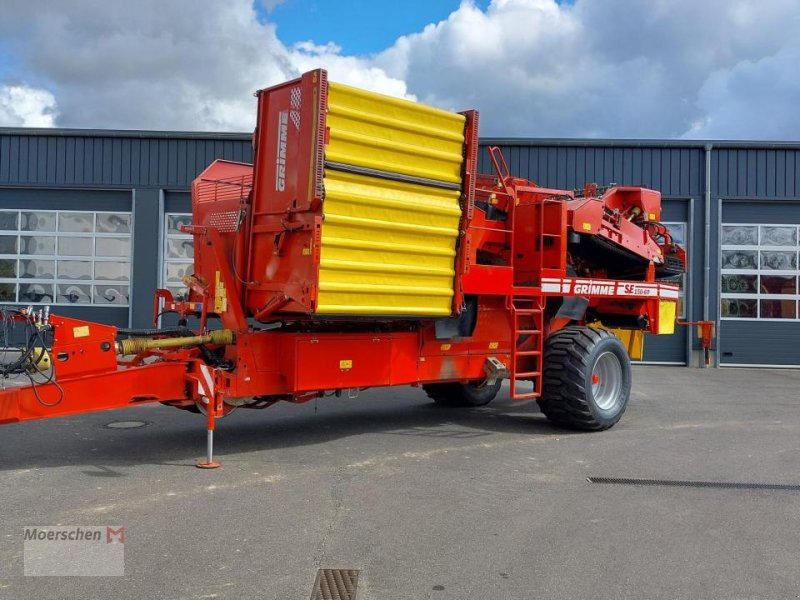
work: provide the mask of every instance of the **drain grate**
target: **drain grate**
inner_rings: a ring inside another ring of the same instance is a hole
[[[800,485],[796,484],[781,484],[759,483],[735,482],[697,481],[687,480],[671,480],[624,478],[596,477],[587,477],[588,483],[640,486],[657,486],[703,488],[758,490],[795,491],[800,491]]]
[[[319,569],[315,581],[310,600],[354,600],[355,598],[359,572],[358,570],[334,569]]]

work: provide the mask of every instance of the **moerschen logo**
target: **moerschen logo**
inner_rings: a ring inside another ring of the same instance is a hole
[[[23,528],[23,553],[24,575],[29,576],[124,576],[124,543],[125,531],[123,526],[34,526]]]
[[[278,115],[278,140],[276,162],[276,191],[284,191],[285,187],[285,179],[288,131],[288,111],[281,111]]]

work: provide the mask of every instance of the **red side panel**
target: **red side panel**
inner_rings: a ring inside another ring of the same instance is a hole
[[[248,277],[251,283],[244,299],[247,314],[266,316],[273,311],[312,313],[318,272],[319,250],[316,240],[321,219],[323,153],[325,137],[325,110],[327,99],[327,80],[325,70],[316,70],[290,82],[258,92],[258,117],[255,135],[254,178]]]
[[[216,160],[198,176],[192,184],[193,228],[195,235],[194,274],[207,290],[206,309],[211,313],[215,312],[215,300],[218,273],[222,276],[245,273],[247,268],[248,224],[247,219],[253,175],[252,165],[221,160]],[[227,295],[233,304],[235,298],[240,298],[243,285],[240,277],[228,276]],[[211,238],[209,229],[213,231],[220,248],[213,248],[209,244]],[[228,323],[231,328],[238,329],[236,325]],[[225,257],[221,263],[217,256]],[[192,298],[198,300],[196,293]]]

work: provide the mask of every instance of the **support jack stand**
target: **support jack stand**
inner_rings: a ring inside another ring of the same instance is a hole
[[[213,436],[215,427],[216,405],[216,399],[209,401],[207,415],[207,453],[206,460],[196,464],[196,468],[207,469],[213,469],[221,467],[223,462],[213,460]]]

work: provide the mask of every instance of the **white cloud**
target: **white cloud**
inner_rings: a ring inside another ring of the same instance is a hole
[[[268,12],[270,12],[275,9],[278,5],[283,4],[285,0],[258,0],[263,8]]]
[[[743,61],[731,68],[718,70],[711,74],[700,89],[698,96],[698,104],[703,117],[693,124],[684,137],[709,139],[722,138],[783,140],[789,138],[800,139],[800,80],[797,76],[797,69],[800,62],[800,44],[795,43],[774,55],[755,61]]]
[[[288,47],[279,41],[274,25],[259,20],[253,1],[269,9],[277,0],[144,0],[134,3],[45,0],[4,0],[0,13],[0,37],[22,69],[20,75],[52,93],[58,106],[43,111],[59,126],[212,130],[250,130],[256,117],[252,91],[292,78],[309,69],[326,67],[334,80],[451,109],[481,109],[482,134],[497,136],[700,137],[800,138],[800,124],[794,108],[800,103],[800,87],[795,78],[800,51],[793,33],[800,28],[800,7],[795,0],[577,0],[560,4],[553,0],[493,0],[486,11],[466,0],[444,20],[402,37],[376,56],[348,56],[335,44],[320,45],[310,41]],[[0,123],[13,119],[0,111]]]
[[[0,13],[0,37],[24,70],[47,84],[57,99],[60,114],[55,123],[60,126],[180,130],[251,130],[255,123],[254,91],[295,77],[308,69],[326,66],[346,82],[389,94],[405,95],[405,83],[391,78],[365,59],[342,56],[337,47],[304,45],[289,49],[277,39],[274,24],[260,22],[251,0],[169,0],[142,0],[127,3],[75,0],[67,4],[59,0],[4,0]],[[8,120],[0,114],[0,123]]]
[[[494,0],[485,12],[466,0],[446,20],[404,37],[375,59],[390,76],[407,81],[408,89],[423,101],[458,109],[475,106],[480,109],[483,135],[525,136],[679,137],[716,112],[706,88],[711,74],[721,70],[737,70],[739,65],[758,63],[782,50],[800,23],[800,8],[795,0],[772,0],[766,3],[749,0],[601,0],[579,0],[558,5],[554,0]],[[787,85],[779,91],[762,76],[763,90],[773,90],[775,103],[781,105],[783,118],[800,100],[799,92]],[[712,100],[717,104],[747,106],[754,90],[739,89],[734,99],[721,90]],[[784,131],[784,136],[800,137],[797,125]],[[721,137],[731,136],[723,128],[714,130]],[[789,67],[783,77],[791,79],[793,70]]]
[[[301,73],[324,66],[328,72],[329,79],[341,83],[411,100],[416,100],[416,97],[408,92],[405,82],[401,79],[388,76],[383,69],[375,65],[371,59],[341,55],[341,49],[334,44],[316,45],[311,42],[302,42],[294,45],[289,53],[291,64]]]
[[[0,124],[8,126],[21,127],[53,127],[57,111],[56,102],[54,96],[46,90],[33,88],[23,84],[14,85],[0,85]]]

